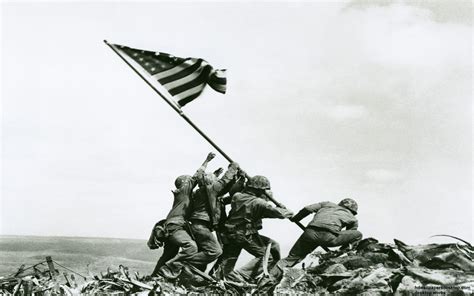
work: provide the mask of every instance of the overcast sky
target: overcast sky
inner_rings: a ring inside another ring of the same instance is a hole
[[[472,59],[471,2],[358,1],[354,2],[253,3],[249,2],[209,3],[128,3],[124,2],[64,3],[2,3],[1,71],[2,77],[2,169],[1,234],[121,237],[126,238],[147,238],[154,222],[165,217],[171,206],[173,183],[176,176],[193,173],[212,148],[145,84],[103,43],[103,39],[133,47],[166,52],[179,56],[203,57],[216,68],[228,68],[228,93],[222,96],[209,89],[199,98],[184,108],[185,113],[249,173],[268,175],[276,198],[295,211],[311,203],[352,197],[358,201],[360,229],[364,234],[389,243],[394,237],[410,243],[434,242],[428,237],[435,234],[450,234],[472,241],[472,107]],[[284,256],[301,232],[295,225],[283,220],[266,220],[262,233],[281,241]],[[219,155],[209,168],[227,165]]]

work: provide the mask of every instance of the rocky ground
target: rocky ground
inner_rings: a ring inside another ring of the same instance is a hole
[[[319,265],[303,270],[288,269],[282,282],[276,287],[275,292],[282,293],[308,292],[313,294],[332,293],[342,295],[409,295],[414,294],[423,295],[471,295],[474,291],[474,264],[472,259],[473,249],[471,245],[447,244],[434,244],[418,246],[409,246],[398,240],[393,245],[380,243],[373,239],[364,239],[356,249],[347,253],[332,252],[324,254],[318,253],[312,255],[319,259]]]
[[[182,276],[174,282],[167,281],[162,278],[143,277],[122,265],[116,270],[109,269],[98,274],[88,274],[83,284],[77,286],[77,275],[56,265],[52,268],[45,262],[32,268],[23,267],[14,274],[0,278],[0,294],[67,294],[71,295],[88,294],[188,294],[225,294],[232,295],[255,294],[313,294],[348,295],[474,295],[474,278],[473,247],[467,242],[410,246],[396,240],[391,244],[379,243],[376,239],[369,238],[364,240],[354,249],[347,252],[333,251],[326,253],[316,251],[312,256],[317,263],[303,269],[295,268],[286,270],[282,281],[276,286],[259,287],[257,283],[239,283],[227,281],[218,281],[192,268],[186,269]]]

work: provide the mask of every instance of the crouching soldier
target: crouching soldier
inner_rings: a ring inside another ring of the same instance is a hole
[[[172,191],[174,198],[172,208],[168,214],[164,223],[163,227],[167,237],[165,240],[163,253],[151,275],[154,276],[160,274],[172,279],[177,276],[179,272],[166,267],[166,265],[174,261],[189,257],[198,251],[197,245],[186,229],[186,220],[189,215],[189,205],[192,192],[198,181],[203,176],[208,163],[215,157],[215,153],[209,153],[202,165],[193,176],[185,175],[179,176],[175,181],[176,190]]]
[[[331,202],[323,202],[310,205],[305,207],[290,220],[295,221],[299,221],[310,214],[314,212],[314,217],[305,230],[290,250],[288,257],[280,260],[270,273],[275,281],[280,281],[284,267],[292,267],[303,260],[309,254],[319,246],[328,247],[332,247],[341,246],[341,248],[349,248],[349,244],[354,244],[362,239],[362,233],[357,230],[358,226],[358,221],[356,217],[358,209],[357,203],[353,199],[347,198],[342,200],[338,205]]]
[[[291,217],[292,213],[286,209],[273,207],[265,199],[265,195],[271,195],[269,180],[263,176],[255,176],[250,178],[242,193],[236,193],[232,196],[231,209],[225,225],[225,232],[226,242],[223,255],[220,259],[221,264],[220,269],[229,280],[236,281],[240,281],[244,280],[248,282],[255,278],[263,271],[262,264],[262,260],[268,244],[271,243],[273,247],[268,263],[270,267],[279,259],[279,248],[278,243],[273,240],[258,233],[262,226],[262,218],[277,218],[282,219]],[[238,270],[232,270],[235,263],[243,248],[256,258]],[[231,264],[232,269],[224,265]]]

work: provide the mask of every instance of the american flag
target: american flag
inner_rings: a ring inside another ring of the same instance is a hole
[[[192,58],[180,58],[166,53],[143,50],[115,44],[112,46],[120,52],[131,58],[136,62],[149,74],[161,84],[173,97],[179,106],[182,107],[196,98],[201,94],[207,83],[216,91],[224,94],[226,90],[226,81],[225,70],[220,70],[214,69],[209,63],[202,59]]]

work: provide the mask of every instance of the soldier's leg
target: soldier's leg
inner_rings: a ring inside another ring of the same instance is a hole
[[[268,237],[261,235],[260,236],[262,240],[266,247],[270,242],[271,244],[270,255],[268,263],[269,267],[268,265],[269,270],[281,259],[280,248],[279,243],[272,239]]]
[[[172,234],[169,238],[169,242],[178,246],[179,246],[180,250],[178,254],[172,259],[168,261],[175,261],[187,258],[197,253],[198,249],[197,244],[189,234],[188,232],[183,229],[178,229],[172,233]]]
[[[210,275],[214,276],[215,278],[222,279],[233,270],[240,254],[243,248],[237,243],[230,240],[223,245],[223,252],[214,265],[210,271]]]
[[[249,262],[239,269],[235,271],[238,275],[247,281],[249,281],[259,274],[263,271],[262,261],[267,247],[267,244],[264,243],[270,241],[264,241],[260,235],[258,233],[246,236],[246,242],[242,248],[255,257]]]
[[[170,243],[174,244],[180,248],[180,250],[176,256],[169,260],[159,269],[161,274],[169,278],[174,278],[179,275],[182,267],[182,261],[185,260],[193,255],[198,252],[197,244],[185,230],[181,228],[179,228],[172,233],[168,239]]]
[[[318,237],[317,232],[308,227],[298,239],[290,250],[289,254],[286,258],[282,259],[271,269],[270,274],[278,281],[280,280],[283,274],[283,269],[286,267],[292,267],[300,262],[309,254],[318,247],[320,242]]]
[[[337,236],[330,242],[330,246],[342,246],[344,247],[350,244],[356,243],[362,239],[362,234],[360,231],[356,230],[344,230],[346,231],[341,231],[338,236]]]
[[[195,223],[191,225],[191,229],[196,241],[198,248],[198,252],[186,259],[186,262],[195,266],[201,268],[205,270],[205,266],[219,257],[222,253],[222,249],[217,239],[209,227],[203,224],[199,223]]]
[[[163,252],[156,265],[151,275],[154,276],[158,274],[158,270],[168,261],[177,255],[179,248],[178,246],[173,244],[168,241],[167,241],[164,246]]]

